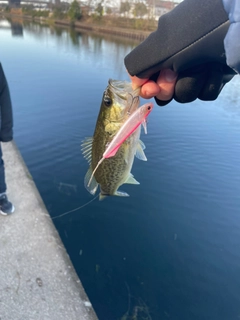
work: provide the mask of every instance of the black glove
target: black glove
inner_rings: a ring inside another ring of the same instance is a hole
[[[179,74],[175,88],[174,99],[182,103],[194,101],[197,98],[204,100],[212,100],[216,99],[224,85],[236,74],[233,69],[226,65],[226,60],[223,41],[229,26],[228,16],[223,7],[221,0],[185,0],[169,13],[162,16],[159,20],[158,29],[154,32],[144,41],[125,57],[125,65],[130,75],[135,75],[140,78],[147,78],[156,79],[160,70],[170,68]],[[166,105],[169,101],[156,100],[159,105]]]

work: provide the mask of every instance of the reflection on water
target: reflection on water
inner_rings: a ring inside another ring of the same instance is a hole
[[[18,18],[14,18],[16,19],[3,20],[0,20],[0,29],[10,29],[11,27],[12,36],[23,36],[23,23],[22,19]]]
[[[30,33],[37,38],[42,38],[47,39],[45,38],[49,36],[53,36],[58,39],[59,43],[64,45],[68,45],[70,41],[72,46],[73,45],[77,47],[87,44],[89,38],[96,40],[96,44],[99,42],[103,42],[107,41],[110,44],[119,45],[119,50],[125,44],[132,47],[136,46],[139,42],[138,40],[126,38],[122,38],[117,36],[106,34],[104,38],[97,35],[93,32],[80,31],[70,27],[66,29],[61,27],[50,25],[50,26],[43,24],[45,23],[40,24],[34,23],[28,21],[24,21],[24,29]],[[118,50],[115,51],[118,52]]]
[[[198,101],[185,105],[180,105],[175,102],[164,108],[155,107],[149,118],[148,135],[141,135],[146,147],[147,163],[135,160],[132,172],[141,185],[125,185],[123,190],[131,194],[129,198],[112,197],[101,202],[96,200],[80,210],[55,220],[55,224],[100,320],[131,320],[140,319],[228,320],[238,319],[240,315],[240,255],[239,246],[240,240],[239,197],[240,185],[239,162],[240,155],[239,78],[237,77],[225,87],[219,99],[208,103]],[[137,43],[127,39],[114,38],[23,22],[24,38],[12,37],[10,29],[0,28],[0,35],[4,45],[1,49],[1,60],[8,78],[12,94],[15,122],[15,139],[51,215],[56,216],[80,206],[93,198],[84,188],[83,181],[88,165],[81,154],[80,145],[85,136],[92,136],[103,92],[110,77],[114,79],[127,79],[122,59]]]
[[[12,20],[11,25],[12,32],[12,36],[23,36],[23,27],[21,22],[16,20],[17,21]]]

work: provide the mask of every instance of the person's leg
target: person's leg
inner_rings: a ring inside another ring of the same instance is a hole
[[[5,215],[6,215],[10,214],[14,212],[14,207],[11,202],[9,202],[6,194],[6,190],[5,173],[4,162],[2,158],[2,154],[1,145],[0,147],[0,214]]]
[[[3,193],[7,192],[6,191],[5,175],[4,162],[2,158],[2,154],[1,145],[0,146],[0,196]]]
[[[12,105],[9,88],[1,63],[0,64],[0,107],[1,111],[0,122],[0,141],[4,142],[8,142],[12,140],[13,138],[13,120]]]

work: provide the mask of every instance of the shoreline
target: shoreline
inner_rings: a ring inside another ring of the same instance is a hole
[[[14,20],[26,20],[39,23],[45,23],[48,25],[62,26],[67,27],[71,27],[77,30],[82,30],[105,34],[113,35],[142,41],[145,40],[152,31],[148,31],[123,28],[119,27],[105,26],[90,23],[86,22],[72,22],[68,20],[48,19],[50,18],[36,17],[21,15],[6,14],[2,16],[6,18],[11,18]]]

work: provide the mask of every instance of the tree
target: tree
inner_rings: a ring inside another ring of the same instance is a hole
[[[63,19],[66,17],[66,13],[65,15],[63,8],[59,5],[55,5],[53,9],[53,17],[56,19]]]
[[[97,5],[96,9],[95,10],[100,17],[102,17],[103,13],[103,7],[101,2],[100,1]]]
[[[134,6],[134,10],[133,12],[135,17],[143,17],[146,13],[147,15],[148,11],[147,8],[145,4],[141,2],[137,2],[137,4],[136,2]]]
[[[128,13],[130,11],[131,7],[130,3],[127,1],[125,2],[121,2],[120,9],[120,13],[123,13],[125,16],[126,11]]]
[[[82,15],[81,9],[79,4],[77,0],[74,0],[71,4],[69,9],[68,11],[68,15],[71,21],[77,20],[81,20],[80,19]]]

